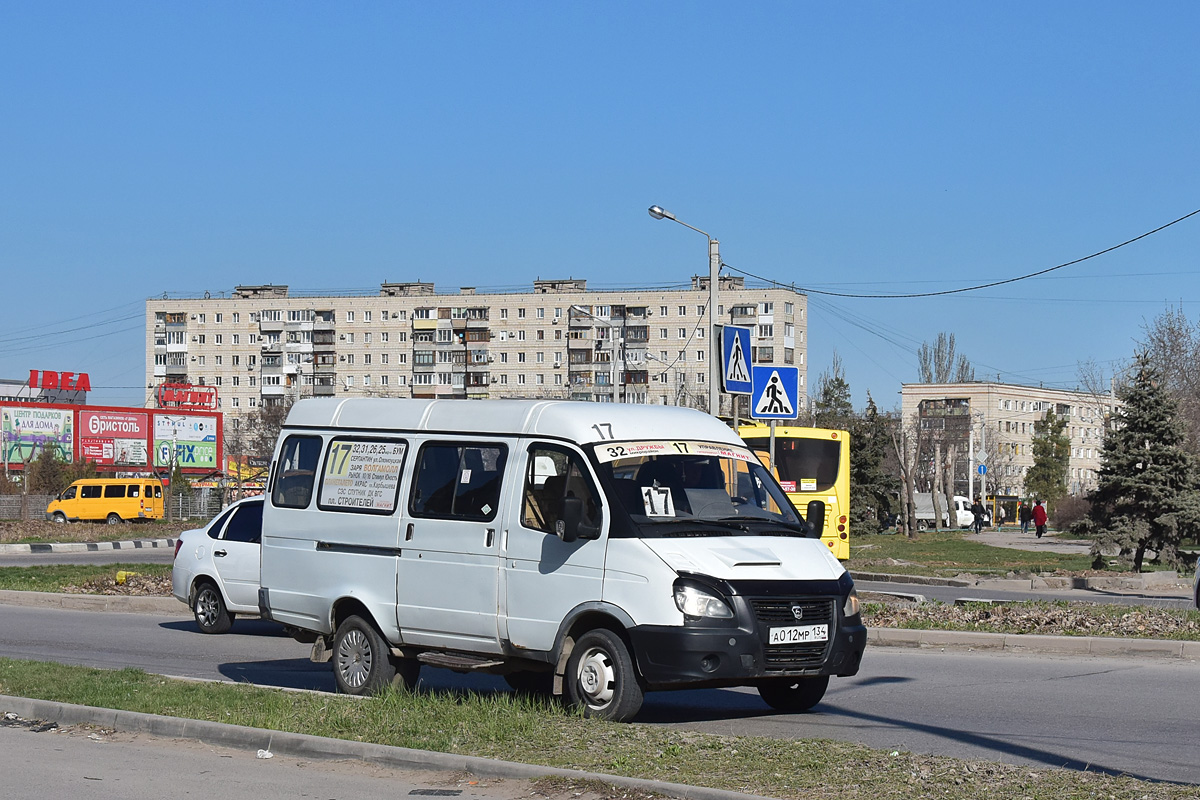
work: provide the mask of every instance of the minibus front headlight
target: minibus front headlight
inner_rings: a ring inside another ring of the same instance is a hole
[[[675,603],[681,612],[690,617],[700,617],[726,619],[733,618],[732,608],[719,597],[692,585],[683,584],[675,586],[674,593]]]
[[[855,590],[852,588],[845,601],[843,611],[845,617],[851,617],[860,614],[860,603]]]

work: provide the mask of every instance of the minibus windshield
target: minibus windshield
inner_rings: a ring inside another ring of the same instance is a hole
[[[649,537],[757,535],[812,536],[811,531],[772,476],[749,450],[735,446],[705,442],[666,440],[661,441],[609,442],[596,445],[594,450],[604,482],[640,532]]]

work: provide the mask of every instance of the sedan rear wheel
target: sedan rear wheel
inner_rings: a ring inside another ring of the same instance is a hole
[[[211,634],[224,633],[230,629],[234,615],[228,612],[226,605],[218,589],[212,583],[206,582],[198,587],[193,602],[193,614],[202,633]]]

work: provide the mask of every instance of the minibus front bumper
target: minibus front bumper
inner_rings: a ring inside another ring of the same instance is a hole
[[[727,582],[722,588],[734,590],[724,595],[735,613],[732,620],[687,619],[683,625],[655,625],[633,626],[628,632],[640,672],[648,688],[676,688],[724,685],[744,685],[775,677],[832,675],[849,676],[858,673],[868,634],[859,614],[845,615],[850,584],[837,587],[843,591],[831,594],[777,592],[741,594]],[[777,639],[790,632],[812,640],[771,643],[773,630]],[[822,639],[816,630],[828,634]]]

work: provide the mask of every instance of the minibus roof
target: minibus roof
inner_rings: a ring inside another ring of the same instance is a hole
[[[664,440],[693,440],[742,445],[742,440],[720,420],[695,409],[668,406],[553,400],[464,400],[460,399],[312,398],[298,401],[292,408],[285,424],[285,428],[335,428],[381,431],[429,431],[466,434],[537,435],[569,440],[581,444],[609,441]]]

